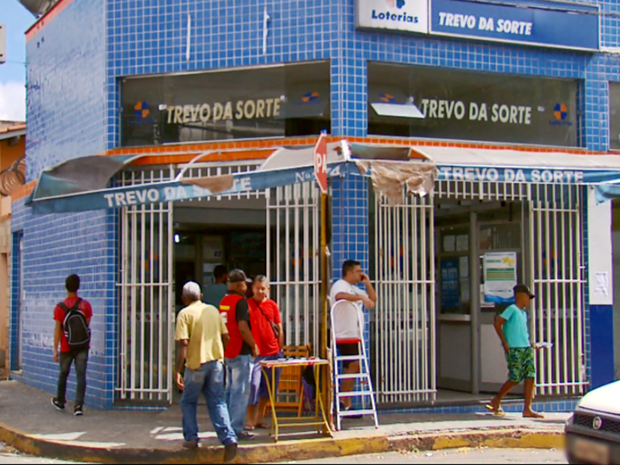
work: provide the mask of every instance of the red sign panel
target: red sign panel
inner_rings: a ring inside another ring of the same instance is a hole
[[[327,194],[328,187],[327,180],[327,145],[326,136],[323,132],[320,136],[314,149],[314,172],[317,183],[322,193]]]

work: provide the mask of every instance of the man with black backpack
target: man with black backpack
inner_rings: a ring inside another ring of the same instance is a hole
[[[54,312],[54,318],[56,322],[53,351],[54,361],[60,363],[60,370],[57,394],[51,401],[52,405],[58,410],[64,410],[66,401],[66,391],[67,381],[72,363],[75,363],[77,383],[76,398],[74,408],[74,416],[82,416],[83,408],[86,386],[86,372],[90,339],[90,331],[89,324],[92,317],[92,309],[90,303],[78,297],[77,292],[80,285],[80,279],[75,273],[66,278],[67,298],[56,306]],[[57,350],[60,343],[60,356]]]

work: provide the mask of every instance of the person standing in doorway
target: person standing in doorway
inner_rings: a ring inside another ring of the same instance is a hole
[[[343,278],[337,281],[332,287],[330,293],[330,300],[332,305],[340,300],[346,300],[360,305],[364,305],[367,309],[371,309],[375,306],[377,299],[376,293],[371,283],[369,278],[362,270],[360,262],[352,260],[347,260],[343,263],[342,272]],[[341,355],[346,356],[352,356],[359,355],[359,348],[356,342],[351,344],[338,344],[337,348]],[[360,372],[360,363],[356,361],[343,362],[343,366],[345,374],[354,374]],[[355,384],[355,379],[346,379],[341,382],[340,392],[349,392],[353,391]],[[351,409],[351,397],[343,397],[342,403],[342,407],[345,411]],[[357,321],[352,321],[348,322],[343,322],[341,326],[346,325],[357,326]],[[356,286],[357,284],[364,284],[366,291]]]
[[[57,390],[57,396],[52,398],[51,403],[58,410],[65,410],[67,381],[72,363],[75,364],[77,383],[74,411],[75,416],[82,416],[86,387],[86,374],[89,348],[90,344],[90,322],[92,318],[92,308],[89,302],[78,297],[77,293],[80,286],[80,279],[78,275],[72,274],[66,278],[65,285],[67,293],[67,298],[56,306],[54,312],[55,327],[53,353],[54,361],[60,364],[60,371]],[[60,355],[57,351],[60,344]]]
[[[204,294],[204,299],[205,303],[212,305],[218,308],[221,301],[225,296],[228,290],[226,282],[227,278],[227,268],[223,265],[217,265],[213,271],[215,282],[207,287]]]
[[[236,435],[241,440],[253,439],[255,434],[243,431],[250,390],[250,382],[254,359],[259,353],[258,348],[252,334],[248,302],[245,297],[247,289],[247,277],[242,270],[236,269],[229,272],[227,280],[228,292],[220,304],[219,309],[229,333],[230,341],[225,351],[226,370],[226,400],[230,413],[232,425]]]
[[[258,346],[259,354],[255,361],[252,373],[248,412],[248,419],[246,429],[252,430],[256,428],[270,429],[269,425],[264,422],[264,411],[269,399],[269,394],[266,380],[259,362],[265,360],[276,360],[284,357],[282,351],[284,343],[284,337],[280,311],[276,302],[269,298],[269,279],[263,275],[259,275],[254,278],[252,287],[253,291],[252,298],[248,299],[250,311],[250,318],[253,336]],[[278,387],[281,369],[271,369],[269,373],[270,385],[276,394]]]
[[[235,457],[237,449],[237,438],[231,425],[229,414],[225,399],[224,372],[224,350],[229,340],[228,331],[216,307],[203,303],[199,285],[194,282],[188,282],[183,286],[182,297],[185,308],[181,310],[177,318],[176,339],[178,346],[175,382],[183,392],[181,403],[183,422],[184,448],[195,449],[199,447],[198,440],[197,405],[200,394],[204,396],[212,423],[220,441],[225,447],[224,461],[228,462]],[[180,374],[185,365],[185,374]]]
[[[495,319],[494,326],[505,351],[509,374],[509,379],[502,387],[499,392],[486,407],[490,411],[499,416],[506,415],[500,405],[502,400],[516,385],[524,382],[525,398],[523,417],[528,418],[544,418],[542,415],[532,410],[532,405],[536,373],[534,359],[534,350],[539,348],[530,340],[528,326],[528,313],[527,309],[531,301],[535,296],[525,284],[518,284],[513,288],[515,299],[515,303],[511,305],[500,315]]]

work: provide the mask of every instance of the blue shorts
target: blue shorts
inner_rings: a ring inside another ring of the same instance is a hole
[[[255,358],[253,370],[251,376],[251,385],[248,405],[257,405],[260,399],[269,399],[269,394],[265,378],[263,375],[263,369],[259,362],[266,360],[275,360],[283,358],[283,354],[280,352],[279,354],[268,356],[259,356]],[[275,384],[274,386],[276,393],[278,388],[281,373],[281,369],[275,369]],[[272,378],[273,375],[273,369],[267,371]]]

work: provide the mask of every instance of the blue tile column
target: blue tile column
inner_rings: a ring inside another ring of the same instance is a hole
[[[611,382],[615,380],[614,365],[613,317],[613,306],[609,305],[593,305],[589,306],[591,335],[590,341],[591,353],[591,388],[595,388]]]
[[[580,137],[582,140],[582,146],[586,147],[590,150],[599,151],[607,151],[609,148],[609,139],[610,135],[609,124],[610,101],[609,96],[609,87],[605,69],[607,65],[606,61],[604,57],[594,57],[587,65],[585,74],[586,78],[581,87],[584,94],[580,100],[580,105],[584,105],[585,111],[581,118]]]

